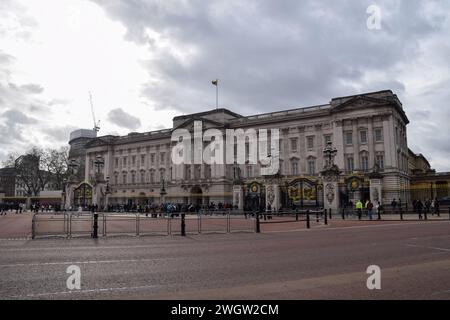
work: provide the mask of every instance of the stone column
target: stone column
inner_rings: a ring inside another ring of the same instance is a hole
[[[280,208],[280,190],[278,185],[274,184],[271,184],[266,186],[266,212],[268,209],[270,203],[271,211],[277,212]]]
[[[376,165],[373,172],[369,174],[369,184],[370,196],[370,200],[374,205],[375,206],[377,202],[383,203],[382,185],[383,185],[382,181],[383,177],[379,172],[379,169],[377,165]]]
[[[237,206],[238,210],[243,210],[244,199],[243,198],[243,189],[242,185],[234,185],[233,188],[233,207]]]
[[[323,179],[324,208],[327,209],[338,210],[340,205],[339,192],[339,179],[340,171],[335,165],[321,172],[321,175]]]

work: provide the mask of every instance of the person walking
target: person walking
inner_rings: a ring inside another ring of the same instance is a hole
[[[363,202],[362,204],[361,200],[359,200],[357,201],[355,206],[357,211],[359,221],[360,219],[361,221],[362,216]]]
[[[419,213],[419,218],[421,221],[422,217],[422,214],[423,204],[421,200],[418,200],[416,204],[418,215]]]
[[[391,203],[392,210],[395,212],[393,213],[395,213],[397,205],[397,202],[395,198],[394,198]]]
[[[373,204],[369,199],[366,205],[366,207],[368,214],[369,220],[372,220],[372,216]]]
[[[381,212],[383,209],[382,205],[379,200],[377,203],[377,206],[376,207],[378,218],[376,219],[381,220]]]
[[[435,198],[434,201],[434,212],[438,215],[436,216],[440,217],[440,211],[439,202],[437,198]]]

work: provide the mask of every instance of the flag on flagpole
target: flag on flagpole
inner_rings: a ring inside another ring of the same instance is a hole
[[[217,86],[218,84],[218,80],[216,79],[217,80],[213,80],[212,83],[213,85]]]

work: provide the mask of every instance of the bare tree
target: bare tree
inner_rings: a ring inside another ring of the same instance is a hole
[[[34,147],[24,154],[20,156],[14,160],[14,168],[16,169],[17,179],[18,182],[23,185],[25,191],[28,196],[38,196],[40,191],[44,189],[46,184],[49,182],[50,176],[47,171],[44,170],[44,165],[43,161],[44,153],[40,148]]]
[[[50,149],[46,150],[44,154],[43,163],[47,172],[50,176],[49,182],[53,183],[57,190],[62,190],[66,179],[67,179],[69,174],[68,167],[68,147],[63,147],[59,149]]]

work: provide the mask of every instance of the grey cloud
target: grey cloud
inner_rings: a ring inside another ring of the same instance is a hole
[[[133,116],[127,113],[122,109],[121,108],[117,108],[112,110],[108,113],[108,117],[107,119],[112,123],[120,127],[121,127],[133,130],[138,129],[141,125],[139,118]]]
[[[114,18],[122,21],[128,30],[127,39],[146,45],[149,40],[144,28],[155,30],[171,41],[197,48],[198,54],[187,64],[180,62],[174,53],[158,47],[157,43],[151,48],[155,57],[143,63],[150,72],[158,75],[160,81],[143,86],[142,95],[154,100],[162,108],[170,106],[184,112],[190,112],[203,108],[211,108],[214,104],[214,91],[209,81],[217,77],[221,80],[221,100],[223,105],[247,113],[328,102],[330,97],[355,93],[356,88],[348,83],[361,81],[367,72],[383,70],[389,71],[399,62],[413,58],[420,49],[418,41],[441,27],[444,22],[431,19],[422,13],[424,4],[418,1],[398,2],[394,5],[382,0],[379,5],[386,11],[383,29],[377,32],[366,29],[366,9],[373,1],[322,2],[314,1],[226,1],[189,1],[181,7],[158,1],[147,1],[95,0]],[[404,90],[404,85],[398,79],[390,79],[384,83],[396,90]],[[369,91],[383,89],[381,83],[364,85],[361,90]]]
[[[44,90],[45,89],[41,86],[37,84],[25,84],[27,85],[22,85],[19,87],[27,92],[34,94],[38,94],[43,92]]]
[[[441,1],[375,1],[381,8],[382,30],[369,30],[366,25],[368,15],[365,10],[374,1],[279,1],[263,0],[235,1],[206,1],[195,0],[176,4],[158,1],[91,0],[100,5],[112,19],[120,21],[127,29],[126,39],[147,47],[152,53],[152,59],[141,63],[151,78],[142,88],[142,96],[150,101],[155,108],[164,109],[170,107],[185,113],[214,108],[215,102],[215,89],[209,81],[219,77],[219,105],[244,114],[248,114],[325,103],[332,97],[391,88],[398,94],[411,121],[409,142],[413,148],[423,147],[429,157],[450,156],[446,150],[438,150],[437,143],[446,144],[447,129],[433,135],[435,141],[427,141],[420,131],[432,123],[439,128],[446,127],[449,117],[436,107],[447,105],[448,87],[429,88],[430,95],[418,97],[416,90],[407,87],[402,77],[409,68],[421,62],[424,46],[433,45],[434,57],[426,63],[450,70],[448,37],[449,39],[450,3]],[[145,32],[147,28],[159,33],[162,38],[179,47],[179,51],[163,46]],[[194,48],[195,54],[181,61],[178,56],[185,54],[184,47]],[[416,113],[418,109],[427,111],[429,115]],[[450,170],[450,165],[438,168]]]
[[[17,110],[11,110],[8,110],[1,115],[6,119],[7,123],[14,124],[30,124],[36,122],[36,120],[32,118],[29,117],[22,112]]]
[[[76,127],[72,126],[63,126],[65,127],[58,126],[60,127],[44,128],[42,131],[46,134],[48,138],[56,142],[65,142],[69,141],[70,132],[71,132],[77,129]]]

